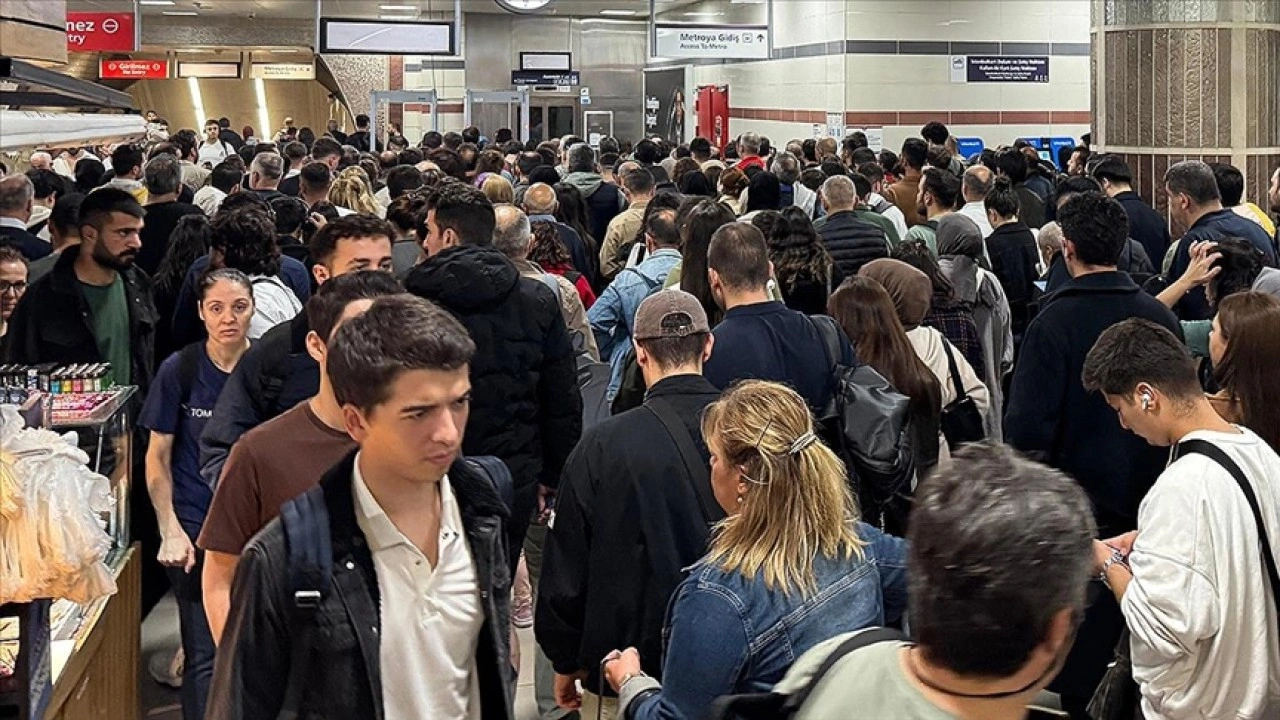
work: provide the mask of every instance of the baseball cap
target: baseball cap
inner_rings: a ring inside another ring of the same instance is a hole
[[[709,333],[710,329],[704,308],[696,297],[679,289],[672,288],[652,294],[641,303],[634,318],[633,340],[647,340],[665,338],[678,338],[700,333]]]

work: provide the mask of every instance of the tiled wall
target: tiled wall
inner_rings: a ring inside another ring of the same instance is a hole
[[[462,61],[434,59],[428,56],[404,56],[403,90],[433,89],[437,90],[440,132],[461,130],[464,125],[463,100],[465,89],[465,72]],[[407,138],[418,139],[427,131],[433,129],[431,118],[427,108],[410,105],[405,107],[403,114],[403,130]]]

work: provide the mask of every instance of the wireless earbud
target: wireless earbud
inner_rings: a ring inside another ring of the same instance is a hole
[[[1145,392],[1141,394],[1141,404],[1143,411],[1149,411],[1153,402],[1153,396],[1149,393]]]

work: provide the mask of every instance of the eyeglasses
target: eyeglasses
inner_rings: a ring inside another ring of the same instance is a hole
[[[14,282],[0,281],[0,295],[7,294],[11,294],[20,295],[24,293],[29,284],[25,281]]]

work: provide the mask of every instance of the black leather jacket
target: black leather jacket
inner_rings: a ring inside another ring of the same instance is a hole
[[[385,717],[380,671],[380,595],[372,554],[357,523],[352,484],[354,452],[327,473],[321,482],[329,515],[333,552],[332,585],[313,614],[312,647],[297,720],[381,720]],[[240,558],[232,590],[232,607],[219,649],[206,718],[210,720],[272,720],[279,717],[289,679],[293,640],[297,634],[283,526],[277,518],[255,537]],[[511,582],[506,555],[505,525],[508,511],[488,480],[458,461],[450,470],[449,479],[455,492],[475,566],[485,618],[475,653],[483,720],[513,720],[514,671],[510,663],[509,619]]]

